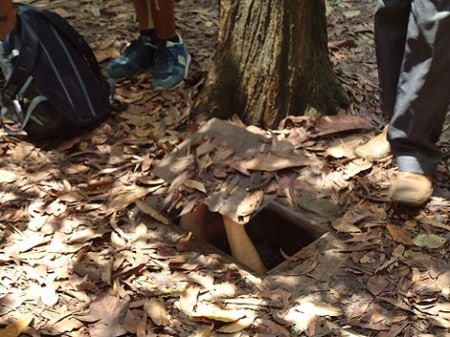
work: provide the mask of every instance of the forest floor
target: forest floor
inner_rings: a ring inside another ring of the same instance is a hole
[[[193,58],[190,74],[182,88],[165,92],[154,92],[151,87],[151,72],[117,83],[117,96],[127,105],[94,130],[53,147],[38,147],[26,141],[0,134],[0,337],[30,336],[101,337],[126,336],[381,336],[448,336],[450,327],[450,272],[449,251],[450,229],[450,123],[447,119],[440,143],[444,156],[437,170],[434,195],[424,207],[417,209],[394,208],[388,201],[387,191],[396,171],[393,158],[372,164],[355,158],[353,150],[386,124],[379,107],[372,21],[374,1],[365,0],[327,0],[330,56],[337,74],[353,102],[349,109],[333,119],[328,129],[307,118],[290,130],[275,130],[274,135],[292,135],[294,129],[304,137],[300,147],[319,165],[289,168],[290,180],[283,174],[275,174],[287,191],[280,199],[309,224],[301,230],[294,226],[274,234],[272,243],[284,247],[282,252],[269,250],[269,258],[278,257],[265,276],[254,275],[218,249],[188,236],[149,201],[163,197],[167,184],[153,173],[153,169],[201,126],[189,121],[189,113],[201,87],[216,45],[218,26],[218,1],[180,0],[176,2],[179,29]],[[98,1],[29,0],[25,2],[56,11],[71,22],[88,40],[103,66],[135,37],[137,29],[130,0]],[[357,130],[354,124],[361,116],[372,125],[374,130]],[[193,178],[184,185],[197,194],[203,187],[202,182]],[[269,223],[259,220],[266,231],[283,222],[278,218]],[[327,233],[315,232],[315,223]],[[241,125],[236,118],[233,125]]]

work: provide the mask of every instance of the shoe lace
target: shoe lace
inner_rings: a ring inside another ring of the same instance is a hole
[[[139,53],[141,47],[152,47],[156,48],[156,47],[147,36],[139,36],[138,38],[134,39],[126,49],[124,53],[124,55],[134,55]]]
[[[169,67],[174,64],[177,59],[177,55],[174,49],[174,48],[167,47],[164,45],[159,45],[157,51],[155,58],[155,68],[161,70],[168,70]]]

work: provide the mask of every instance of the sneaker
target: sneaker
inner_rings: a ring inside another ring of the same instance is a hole
[[[159,45],[155,53],[155,64],[153,78],[153,88],[156,90],[165,90],[174,88],[181,84],[182,82],[187,76],[191,58],[181,37],[178,34],[179,42],[165,41]]]
[[[389,194],[392,201],[401,204],[409,206],[421,206],[429,200],[433,192],[432,181],[430,177],[420,174],[400,171],[390,189]]]
[[[385,159],[386,157],[390,156],[391,152],[390,144],[387,138],[388,130],[390,125],[386,125],[381,134],[378,135],[365,144],[355,149],[355,153],[358,157],[374,161],[379,160]]]
[[[116,58],[107,65],[105,70],[108,76],[114,79],[117,79],[134,75],[142,72],[152,67],[154,62],[154,57],[157,45],[149,36],[141,35],[131,43],[125,50],[120,57]]]

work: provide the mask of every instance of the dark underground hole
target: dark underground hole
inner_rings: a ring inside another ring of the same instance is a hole
[[[301,214],[277,203],[273,203],[264,209],[251,219],[251,221],[245,225],[246,230],[267,269],[271,270],[280,264],[285,260],[280,250],[289,256],[293,255],[306,246],[310,244],[328,231],[320,225],[316,224]],[[209,215],[217,218],[209,223],[216,223],[213,233],[209,235],[209,243],[227,254],[231,255],[230,250],[223,225],[218,214],[211,214]]]

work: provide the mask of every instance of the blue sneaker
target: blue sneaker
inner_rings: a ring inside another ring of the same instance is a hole
[[[182,82],[187,76],[191,58],[181,37],[178,34],[179,42],[165,41],[158,46],[155,53],[155,63],[153,77],[153,89],[158,90],[165,90],[174,88],[181,84]]]
[[[108,76],[114,79],[117,79],[134,75],[142,72],[153,66],[154,62],[154,57],[157,46],[157,44],[152,41],[150,37],[143,35],[141,35],[131,43],[125,50],[120,57],[116,58],[107,65],[105,70]]]

